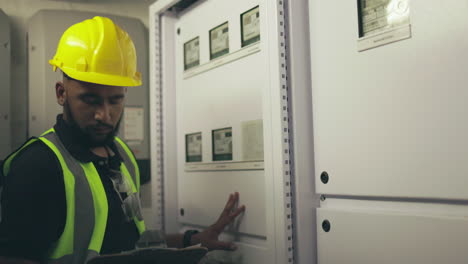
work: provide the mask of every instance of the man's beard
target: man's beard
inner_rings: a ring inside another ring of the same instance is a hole
[[[74,117],[70,107],[67,101],[65,101],[64,106],[64,110],[66,114],[67,118],[67,124],[73,129],[74,133],[78,136],[80,143],[90,148],[104,146],[108,145],[113,142],[116,134],[119,129],[123,114],[121,116],[115,128],[108,124],[103,123],[99,121],[96,125],[83,128],[79,126]],[[112,128],[111,132],[108,133],[104,139],[96,139],[92,137],[92,132],[91,132],[94,127],[103,127]]]

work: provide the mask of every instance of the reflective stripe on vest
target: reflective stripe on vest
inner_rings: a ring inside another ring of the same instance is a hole
[[[119,138],[115,136],[115,144],[119,153],[123,160],[121,164],[120,170],[124,176],[128,179],[132,186],[132,191],[140,193],[140,175],[138,166],[135,158],[129,147]],[[142,234],[145,230],[145,225],[143,220],[139,220],[134,216],[134,221],[140,234]]]
[[[11,162],[18,153],[35,141],[40,140],[52,150],[60,163],[63,174],[66,195],[67,215],[63,232],[58,240],[53,247],[49,256],[49,263],[60,264],[64,263],[71,264],[82,264],[99,254],[103,241],[107,222],[108,210],[107,198],[99,175],[92,162],[84,163],[80,163],[69,153],[60,140],[53,129],[51,129],[38,138],[32,138],[26,144],[13,154],[5,161],[4,168],[4,176],[8,174]],[[121,172],[131,183],[133,192],[139,191],[139,173],[137,164],[129,148],[119,139],[115,140],[118,151],[124,162],[121,165]],[[134,221],[141,235],[145,229],[144,222],[135,218]]]

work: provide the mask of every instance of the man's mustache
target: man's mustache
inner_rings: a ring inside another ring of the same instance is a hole
[[[95,125],[88,126],[93,129],[102,129],[106,128],[110,129],[114,129],[114,126],[112,125],[101,122],[99,122]]]

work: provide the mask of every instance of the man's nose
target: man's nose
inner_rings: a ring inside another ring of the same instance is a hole
[[[104,123],[110,123],[110,118],[111,120],[110,113],[110,107],[108,103],[104,102],[96,108],[95,115],[95,120],[101,121]]]

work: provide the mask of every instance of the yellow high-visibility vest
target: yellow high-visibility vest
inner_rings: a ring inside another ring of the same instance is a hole
[[[67,150],[53,129],[50,129],[37,138],[32,138],[19,149],[7,158],[3,166],[3,173],[6,178],[10,170],[11,163],[19,152],[27,147],[32,143],[39,140],[49,147],[56,156],[61,166],[64,180],[66,199],[66,220],[64,230],[55,245],[51,250],[48,263],[60,264],[64,263],[83,264],[100,253],[106,228],[108,213],[108,208],[107,197],[99,175],[95,167],[92,162],[82,163],[76,160]],[[140,187],[139,174],[139,170],[134,156],[126,144],[120,139],[115,136],[115,144],[119,153],[123,160],[121,164],[120,170],[123,176],[126,177],[132,188],[132,192],[139,192]],[[145,230],[145,225],[143,220],[138,220],[135,216],[133,219],[141,236]]]

